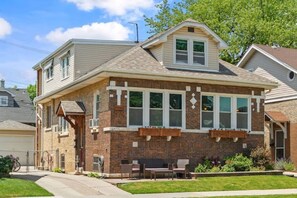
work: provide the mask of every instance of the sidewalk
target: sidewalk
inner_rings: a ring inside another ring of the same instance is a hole
[[[170,193],[147,194],[143,194],[133,195],[118,188],[111,183],[127,182],[131,182],[131,180],[127,180],[108,179],[104,180],[82,176],[73,175],[56,173],[44,171],[33,171],[28,173],[13,173],[13,177],[28,179],[35,181],[39,185],[55,195],[56,198],[74,198],[78,197],[119,198],[146,198],[155,197],[162,198],[185,197],[203,197],[226,196],[233,196],[268,195],[275,195],[296,194],[297,198],[297,189],[289,189],[267,190],[254,190],[232,191],[223,191],[201,192]],[[297,173],[286,173],[292,175],[297,175]],[[134,182],[138,182],[135,179]]]

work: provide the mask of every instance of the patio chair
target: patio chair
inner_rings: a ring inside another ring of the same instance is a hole
[[[123,174],[126,173],[127,173],[129,174],[129,178],[131,178],[131,174],[133,177],[133,173],[138,173],[138,177],[140,178],[140,164],[127,163],[123,163],[122,164],[123,160],[120,165],[121,171],[121,179],[123,178]]]
[[[172,167],[173,173],[178,174],[176,173],[180,173],[184,175],[184,177],[185,179],[189,171],[188,169],[189,163],[189,159],[178,159],[176,164],[173,164]]]

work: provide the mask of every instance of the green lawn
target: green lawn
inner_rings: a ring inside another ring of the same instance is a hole
[[[133,194],[161,193],[180,192],[188,192],[211,191],[220,191],[243,190],[280,189],[297,188],[297,179],[295,178],[284,176],[247,176],[225,177],[206,177],[198,178],[197,180],[181,181],[176,180],[172,181],[163,181],[141,182],[129,183],[123,184],[119,184],[118,187]]]
[[[25,180],[21,179],[9,178],[0,178],[0,197],[19,197],[46,196],[52,196],[52,194],[47,191],[36,184],[32,181]]]

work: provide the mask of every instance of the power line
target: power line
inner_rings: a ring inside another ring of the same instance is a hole
[[[31,47],[29,46],[19,44],[7,41],[0,39],[0,43],[1,42],[5,44],[13,46],[24,49],[31,51],[32,51],[44,54],[48,54],[51,52],[44,50],[40,49]]]

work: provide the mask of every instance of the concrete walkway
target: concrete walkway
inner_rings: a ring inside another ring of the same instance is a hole
[[[297,189],[290,189],[268,190],[255,190],[233,191],[192,192],[180,193],[170,193],[148,194],[133,195],[121,190],[109,182],[116,183],[122,182],[126,180],[118,180],[108,179],[104,180],[82,176],[73,175],[56,173],[44,171],[32,171],[28,173],[13,173],[12,177],[18,178],[29,179],[35,181],[39,185],[55,195],[56,198],[72,198],[87,197],[94,198],[92,197],[105,198],[114,198],[118,197],[123,198],[146,198],[155,197],[162,198],[185,197],[203,197],[226,196],[232,196],[265,195],[275,195],[296,194],[297,197]],[[134,182],[141,181],[145,181],[143,180],[134,180]],[[126,182],[131,182],[131,180],[127,180]]]

